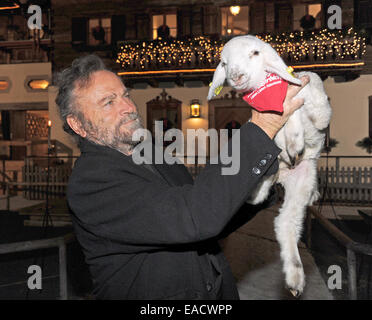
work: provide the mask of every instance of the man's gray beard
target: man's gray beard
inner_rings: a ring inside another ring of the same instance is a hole
[[[142,119],[138,113],[134,112],[130,113],[118,123],[115,127],[114,132],[110,132],[106,129],[102,129],[97,126],[93,125],[92,121],[86,120],[84,124],[84,128],[87,133],[87,139],[96,143],[107,146],[122,152],[126,153],[131,152],[136,145],[140,143],[140,141],[132,141],[132,134],[138,129],[143,128],[143,124]],[[125,129],[127,132],[122,134],[120,131],[121,126],[130,121],[133,120]]]

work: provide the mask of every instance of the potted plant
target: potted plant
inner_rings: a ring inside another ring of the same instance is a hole
[[[356,146],[361,147],[359,148],[365,149],[367,153],[371,154],[372,152],[372,138],[368,137],[366,137],[359,141],[357,141]]]
[[[328,146],[326,146],[324,145],[322,152],[326,153],[330,153],[333,147],[334,148],[335,148],[339,142],[335,139],[331,138],[329,138],[329,141]]]

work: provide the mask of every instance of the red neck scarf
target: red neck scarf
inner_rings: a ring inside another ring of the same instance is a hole
[[[283,113],[283,103],[287,92],[288,82],[284,80],[277,75],[272,73],[268,73],[266,77],[265,82],[262,86],[253,91],[248,92],[243,95],[243,99],[251,106],[258,111],[273,111]]]

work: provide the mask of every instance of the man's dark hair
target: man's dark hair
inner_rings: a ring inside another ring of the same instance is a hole
[[[76,107],[74,99],[73,91],[76,87],[83,88],[88,85],[92,74],[95,72],[103,70],[108,70],[101,59],[95,55],[89,55],[76,59],[72,63],[72,65],[56,75],[55,83],[59,88],[58,94],[55,101],[59,108],[60,114],[63,121],[63,129],[68,133],[75,137],[79,136],[71,129],[66,120],[69,115],[74,115],[84,124],[85,120],[83,115]]]

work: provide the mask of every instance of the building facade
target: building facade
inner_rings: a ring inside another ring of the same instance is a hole
[[[206,98],[215,67],[218,63],[219,53],[224,43],[233,36],[244,34],[258,35],[280,50],[279,42],[286,44],[281,53],[287,64],[293,66],[296,71],[305,70],[315,71],[322,77],[334,111],[329,136],[339,142],[330,155],[368,155],[365,150],[355,146],[356,142],[371,134],[371,123],[372,69],[369,60],[369,46],[363,47],[360,39],[364,37],[369,41],[369,32],[372,28],[372,7],[369,0],[313,0],[272,1],[180,0],[176,2],[165,0],[124,0],[104,1],[43,0],[37,1],[7,1],[19,5],[20,9],[0,10],[0,59],[0,80],[12,80],[5,90],[0,91],[0,106],[5,119],[12,118],[14,123],[24,123],[23,132],[28,130],[24,118],[36,116],[44,128],[42,139],[46,139],[45,132],[46,120],[52,120],[51,139],[58,141],[65,146],[64,152],[78,154],[78,150],[68,136],[63,132],[55,102],[56,88],[51,86],[52,74],[69,66],[74,59],[85,54],[94,53],[100,56],[109,68],[122,77],[148,128],[157,120],[166,120],[186,133],[187,129],[227,128],[242,124],[249,116],[249,106],[243,105],[240,97],[230,92],[231,88],[225,86],[215,102],[208,102]],[[328,13],[328,7],[338,5],[341,9],[342,36],[338,37],[339,44],[350,43],[340,51],[325,40],[330,34],[326,29],[332,13]],[[36,34],[27,29],[26,22],[30,15],[25,13],[26,8],[32,3],[40,5],[42,12],[42,34]],[[44,80],[48,82],[48,89],[28,90],[24,83],[29,84],[31,80]],[[200,117],[190,117],[190,106],[194,100],[200,104]],[[368,165],[365,159],[357,160],[347,160],[352,165]],[[321,44],[310,39],[313,32],[319,38],[326,42]],[[31,42],[30,47],[22,48],[24,38]],[[353,36],[355,30],[364,36],[358,38]],[[26,132],[20,139],[29,140]],[[23,113],[17,121],[17,111]],[[11,132],[10,140],[17,137]]]

